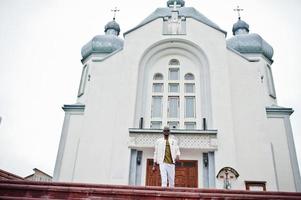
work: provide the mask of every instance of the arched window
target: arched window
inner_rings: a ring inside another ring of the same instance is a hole
[[[186,79],[184,80],[194,80],[194,75],[191,73],[187,73],[184,78]]]
[[[191,72],[181,66],[179,60],[173,58],[168,61],[168,66],[164,66],[156,71],[153,75],[151,94],[151,100],[149,101],[150,107],[150,116],[149,123],[149,127],[153,129],[161,129],[163,125],[167,124],[170,128],[177,129],[182,129],[184,128],[188,130],[195,129],[197,128],[197,120],[198,116],[197,109],[198,105],[196,100],[197,93],[194,73]]]
[[[180,65],[180,62],[176,59],[172,59],[169,61],[169,65]]]
[[[153,80],[163,80],[163,75],[161,73],[157,73],[153,76]]]

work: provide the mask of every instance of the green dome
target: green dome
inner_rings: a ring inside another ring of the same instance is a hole
[[[114,20],[106,24],[105,29],[105,35],[99,35],[95,36],[92,40],[82,47],[81,54],[82,54],[82,58],[85,59],[89,56],[94,53],[107,54],[109,54],[115,51],[123,48],[123,40],[118,37],[120,31],[120,27],[118,23]]]
[[[105,32],[107,32],[107,30],[112,29],[116,31],[118,36],[120,32],[120,27],[118,23],[114,20],[113,20],[109,22],[105,25]]]
[[[244,32],[248,33],[249,31],[249,25],[244,21],[239,18],[237,22],[234,24],[232,29],[233,35],[235,35],[240,34],[238,33],[243,31],[239,31],[241,30],[245,30],[243,32]]]

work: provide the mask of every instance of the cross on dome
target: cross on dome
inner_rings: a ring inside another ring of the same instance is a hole
[[[238,15],[238,19],[241,19],[240,12],[244,10],[245,9],[239,8],[239,6],[236,6],[238,7],[234,9],[232,10],[237,11]]]
[[[180,9],[181,5],[177,3],[179,2],[176,1],[175,0],[173,5],[170,5],[170,8],[173,8],[173,11],[177,11],[179,7]]]
[[[111,9],[111,12],[114,12],[113,20],[117,19],[116,18],[116,13],[120,11],[121,10],[116,8],[118,7],[113,8],[115,9]]]
[[[185,1],[183,0],[168,0],[167,3],[167,7],[172,8],[176,7],[174,6],[176,5],[182,7],[184,7],[185,3]]]

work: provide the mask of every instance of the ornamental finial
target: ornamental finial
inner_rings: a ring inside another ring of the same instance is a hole
[[[119,8],[118,10],[116,6],[114,9],[111,9],[111,12],[114,12],[113,20],[117,19],[116,18],[116,13],[120,11]]]
[[[245,9],[239,8],[239,6],[236,7],[238,8],[232,9],[238,13],[238,19],[241,19],[240,12],[244,10]]]

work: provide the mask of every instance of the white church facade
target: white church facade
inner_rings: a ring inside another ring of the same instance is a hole
[[[176,186],[206,188],[224,188],[224,182],[217,177],[218,172],[225,167],[231,167],[238,173],[231,185],[232,189],[261,188],[271,191],[301,191],[300,176],[290,121],[293,110],[278,105],[272,76],[273,48],[257,34],[249,32],[249,25],[239,18],[233,26],[233,37],[226,39],[227,33],[192,7],[186,7],[184,0],[169,0],[166,7],[157,9],[137,26],[124,33],[124,40],[119,37],[120,28],[115,19],[105,26],[105,35],[96,36],[82,48],[83,71],[76,105],[64,105],[65,117],[53,178],[54,181],[130,185],[159,185],[159,175],[151,171],[155,140],[162,136],[162,128],[167,125],[171,127],[171,133],[178,140],[181,152],[180,162],[176,166]]]

